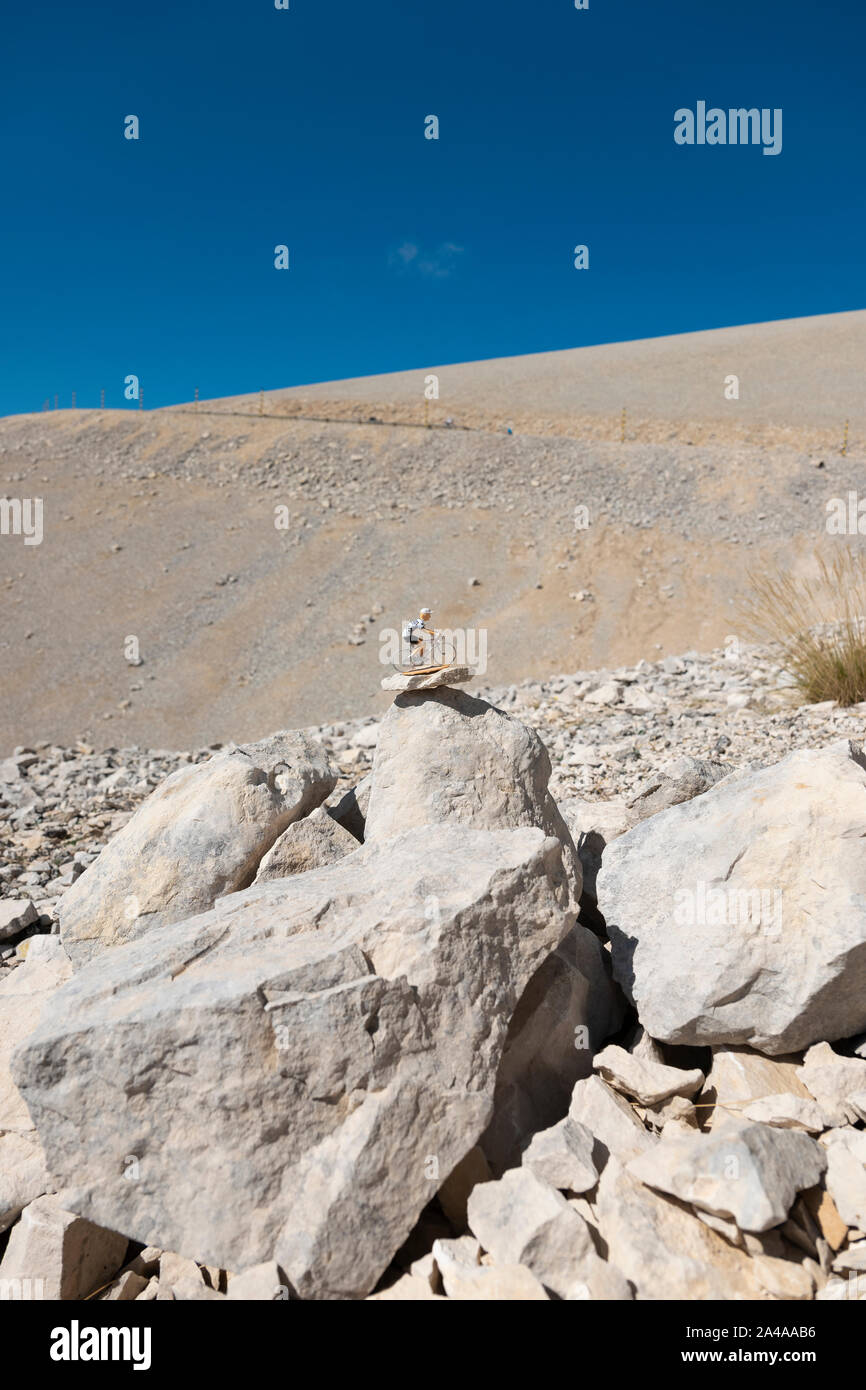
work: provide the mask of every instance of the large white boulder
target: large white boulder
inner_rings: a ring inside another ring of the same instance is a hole
[[[209,1265],[238,1270],[274,1259],[302,1297],[354,1298],[369,1293],[448,1174],[477,1141],[490,1117],[496,1076],[511,1016],[532,975],[575,925],[576,903],[558,842],[535,827],[498,831],[430,825],[366,846],[333,865],[222,897],[211,911],[100,955],[71,979],[14,1060],[14,1072],[69,1204],[88,1219]]]
[[[366,842],[381,842],[411,826],[454,824],[488,828],[536,826],[559,840],[575,896],[581,893],[582,871],[571,833],[548,789],[551,767],[548,752],[537,733],[495,706],[459,690],[442,688],[398,695],[380,726],[373,768],[365,834]],[[535,1131],[551,1126],[565,1115],[575,1081],[590,1074],[593,1054],[622,1021],[624,1001],[610,980],[610,960],[595,935],[577,930],[542,964],[513,1017],[497,1081],[494,1117],[483,1139],[483,1149],[497,1174],[519,1161],[521,1150]]]
[[[681,1044],[748,1044],[771,1055],[795,1051],[817,1041],[851,1037],[866,1026],[866,858],[861,849],[866,815],[866,761],[858,746],[839,741],[824,750],[796,751],[771,768],[733,774],[694,799],[658,813],[607,846],[598,879],[598,902],[610,932],[615,976],[636,1005],[642,1022],[654,1038]]]
[[[202,764],[184,766],[168,777],[149,797],[63,897],[60,908],[62,940],[76,968],[106,948],[123,944],[145,933],[208,909],[218,897],[249,886],[261,860],[285,829],[320,805],[337,781],[322,745],[300,731],[276,734],[255,744],[228,748]]]
[[[537,733],[510,715],[483,700],[453,688],[445,687],[399,695],[381,722],[374,761],[364,840],[385,840],[412,827],[448,823],[469,824],[481,828],[536,826],[559,839],[575,877],[575,892],[580,893],[580,865],[570,832],[548,789],[551,767],[548,753]]]
[[[4,1231],[28,1204],[53,1189],[40,1141],[30,1114],[10,1072],[10,1060],[14,1050],[35,1028],[44,1009],[71,974],[71,965],[56,937],[34,938],[51,948],[40,955],[33,951],[24,962],[0,981],[0,1232]]]

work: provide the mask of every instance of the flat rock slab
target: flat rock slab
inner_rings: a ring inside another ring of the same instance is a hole
[[[510,1018],[531,976],[574,926],[575,909],[558,842],[535,828],[489,831],[458,825],[423,828],[377,845],[365,845],[333,865],[226,896],[211,911],[100,955],[71,979],[13,1060],[13,1070],[70,1206],[94,1222],[206,1264],[238,1271],[274,1259],[303,1298],[354,1298],[369,1294],[443,1180],[477,1141],[491,1114],[496,1076]]]
[[[635,1056],[619,1046],[610,1045],[594,1057],[593,1068],[609,1085],[649,1107],[673,1097],[692,1097],[704,1084],[704,1074],[699,1070],[683,1070],[665,1065],[648,1058]]]
[[[818,1103],[831,1125],[837,1126],[852,1123],[859,1118],[856,1107],[851,1103],[850,1098],[866,1087],[866,1060],[858,1057],[849,1057],[838,1054],[824,1041],[810,1048],[805,1055],[803,1065],[797,1072],[798,1077]]]
[[[601,1177],[596,1208],[600,1232],[608,1248],[609,1258],[635,1286],[637,1300],[709,1301],[739,1299],[752,1300],[763,1297],[753,1260],[697,1218],[687,1207],[650,1189],[612,1158]]]
[[[410,674],[396,673],[381,679],[381,689],[398,692],[403,691],[426,690],[441,687],[454,686],[466,683],[474,677],[475,671],[469,666],[456,664],[435,672]]]
[[[784,1221],[798,1191],[817,1185],[828,1164],[822,1148],[807,1134],[749,1121],[729,1119],[708,1134],[666,1134],[651,1152],[628,1162],[628,1171],[646,1184],[721,1218],[735,1221],[741,1231],[763,1232]]]
[[[817,1103],[793,1094],[783,1094],[766,1096],[749,1104],[743,1111],[744,1117],[780,1128],[800,1129],[816,1135],[829,1127],[829,1122]]]
[[[810,1102],[814,1099],[798,1076],[800,1056],[770,1058],[748,1047],[713,1048],[712,1065],[699,1099],[705,1119],[705,1127],[711,1129],[728,1115],[741,1116],[753,1102],[780,1095],[789,1095]]]

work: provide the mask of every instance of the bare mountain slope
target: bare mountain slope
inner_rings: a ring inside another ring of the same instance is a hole
[[[780,431],[834,432],[839,439],[845,418],[861,435],[866,427],[866,397],[861,384],[866,355],[866,310],[852,312],[742,326],[664,337],[407,371],[265,393],[265,410],[321,414],[380,411],[384,417],[424,420],[424,379],[429,372],[439,376],[440,399],[428,405],[428,419],[494,427],[509,424],[538,433],[581,433],[592,427],[619,439],[622,407],[626,407],[626,437],[687,437],[690,428],[724,438],[771,431],[778,443]],[[258,396],[240,396],[220,405],[257,410]],[[725,397],[725,381],[732,374],[739,379],[739,400]]]
[[[804,563],[816,544],[842,543],[825,535],[826,502],[862,484],[866,417],[860,383],[866,314],[854,313],[445,368],[424,430],[423,371],[268,394],[250,397],[151,411],[62,411],[0,420],[0,485],[7,497],[44,499],[44,540],[30,547],[19,534],[0,535],[0,753],[39,740],[180,747],[371,712],[381,707],[379,637],[425,602],[446,626],[481,626],[488,632],[488,684],[720,645],[736,628],[734,601],[749,564]],[[723,378],[739,375],[740,401],[724,401]],[[127,637],[139,640],[142,666],[127,663]],[[847,457],[840,454],[844,420],[850,420]],[[625,443],[619,410],[628,401]]]

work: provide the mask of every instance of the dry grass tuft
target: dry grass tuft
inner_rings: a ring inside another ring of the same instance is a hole
[[[866,700],[866,555],[844,548],[829,564],[824,557],[817,557],[817,576],[812,579],[798,578],[780,569],[770,573],[749,572],[752,593],[742,608],[747,628],[760,639],[780,643],[784,661],[798,689],[809,704],[833,699],[844,707]]]

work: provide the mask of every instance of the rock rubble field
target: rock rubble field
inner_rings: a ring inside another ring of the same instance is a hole
[[[735,646],[487,691],[479,682],[397,692],[387,714],[181,753],[133,748],[19,746],[0,766],[0,1293],[57,1300],[832,1300],[866,1298],[866,763],[861,745],[866,707],[802,706],[773,648]]]

